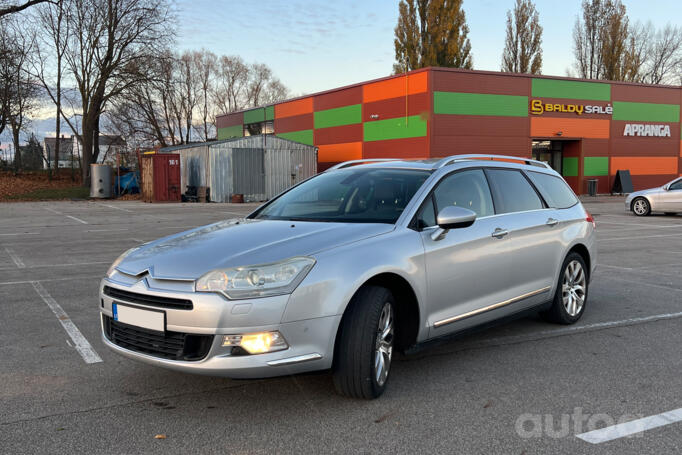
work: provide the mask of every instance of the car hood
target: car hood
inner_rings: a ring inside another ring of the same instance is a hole
[[[193,280],[214,269],[270,263],[296,256],[306,256],[328,249],[392,231],[396,227],[390,224],[300,222],[273,220],[253,220],[242,219],[224,221],[177,234],[144,245],[130,253],[116,268],[120,271],[134,276],[148,271],[153,278]]]
[[[655,187],[657,188],[652,188],[639,191],[628,194],[627,199],[627,200],[631,200],[636,197],[641,196],[658,193],[664,191],[662,187]]]

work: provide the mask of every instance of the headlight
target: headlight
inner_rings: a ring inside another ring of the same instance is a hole
[[[139,249],[139,247],[133,247],[125,252],[116,259],[109,268],[106,273],[106,275],[109,279],[113,275],[117,266],[130,254],[135,251]]]
[[[304,278],[315,263],[314,259],[306,257],[295,257],[276,263],[231,268],[211,271],[197,280],[195,287],[196,292],[221,292],[231,299],[252,298],[286,294],[292,293]]]

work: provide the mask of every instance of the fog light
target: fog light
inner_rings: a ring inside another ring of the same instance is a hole
[[[245,334],[235,335],[224,335],[222,345],[223,346],[241,347],[250,354],[257,354],[282,350],[289,347],[283,336],[278,331],[273,332],[265,332]]]

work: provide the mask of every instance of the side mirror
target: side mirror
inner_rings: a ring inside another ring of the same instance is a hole
[[[463,228],[471,226],[474,222],[476,218],[476,213],[473,211],[465,208],[454,206],[446,206],[437,214],[437,223],[439,227],[432,235],[432,239],[435,241],[443,238],[446,232],[451,229]]]
[[[669,187],[671,187],[667,184],[665,185],[661,188],[665,191],[669,191]]]

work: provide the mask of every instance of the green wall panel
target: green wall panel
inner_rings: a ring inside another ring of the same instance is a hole
[[[367,122],[363,123],[364,129],[364,141],[372,141],[418,137],[424,137],[427,133],[427,121],[416,115],[407,117],[407,125],[405,117],[396,118]]]
[[[531,92],[533,97],[560,98],[590,100],[609,101],[611,97],[611,88],[609,84],[603,83],[560,80],[548,79],[532,79],[532,90]]]
[[[258,108],[244,112],[244,124],[247,124],[263,122],[265,119],[265,108]]]
[[[268,106],[266,107],[265,108],[265,120],[274,120],[274,106]]]
[[[564,157],[563,160],[563,167],[562,165],[563,170],[562,174],[566,177],[578,177],[578,157]]]
[[[312,129],[306,130],[276,134],[276,136],[293,141],[310,145],[313,145],[313,131]]]
[[[524,117],[528,116],[528,98],[524,96],[501,95],[468,93],[450,92],[440,92],[436,91],[434,94],[434,114],[441,114],[475,115],[498,116],[507,116]]]
[[[647,103],[625,102],[613,101],[613,120],[643,121],[658,122],[679,122],[680,118],[680,106],[672,104],[659,104]]]
[[[314,112],[314,125],[315,129],[361,123],[362,121],[362,109],[361,104],[357,104],[353,105],[347,106]]]
[[[243,125],[235,125],[228,127],[222,128],[218,128],[217,133],[217,139],[219,140],[232,138],[237,137],[243,137]]]
[[[584,163],[583,172],[584,176],[604,176],[609,175],[609,161],[608,157],[584,157]],[[576,176],[577,174],[577,168],[576,170]]]

